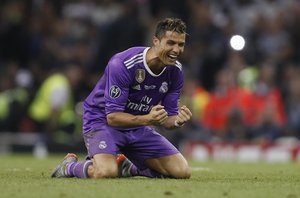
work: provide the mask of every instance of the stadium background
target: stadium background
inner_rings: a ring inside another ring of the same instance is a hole
[[[109,58],[115,53],[136,45],[150,45],[155,23],[163,17],[179,17],[186,21],[188,28],[188,34],[185,54],[180,59],[185,68],[186,82],[181,100],[193,110],[194,120],[176,132],[161,130],[163,134],[188,155],[204,159],[214,156],[234,158],[240,154],[230,151],[247,144],[246,155],[251,156],[245,160],[261,159],[265,150],[279,144],[268,156],[281,156],[277,160],[298,160],[300,129],[300,28],[298,24],[300,20],[300,2],[292,0],[226,0],[222,1],[180,0],[176,1],[168,0],[80,0],[76,1],[66,0],[9,0],[0,2],[0,152],[4,153],[34,150],[37,156],[45,154],[45,146],[49,152],[85,151],[81,136],[81,103],[90,92],[103,71]],[[77,83],[70,89],[74,103],[73,108],[77,125],[71,134],[54,124],[48,132],[38,130],[39,126],[32,121],[28,112],[40,87],[50,75],[56,72],[63,72],[68,68],[80,70],[76,74]],[[245,47],[239,51],[234,50],[229,43],[231,37],[238,34],[246,39]],[[227,152],[214,154],[215,150],[226,150],[224,146],[231,145]],[[202,147],[193,148],[195,143],[201,142]]]

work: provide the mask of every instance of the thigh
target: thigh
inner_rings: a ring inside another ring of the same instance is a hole
[[[122,133],[118,133],[107,125],[103,124],[103,125],[88,132],[83,135],[86,147],[88,152],[88,156],[89,158],[93,158],[96,154],[107,154],[116,155],[119,149],[120,148],[118,148],[121,143],[123,138],[124,138]]]
[[[158,133],[151,127],[143,127],[143,128],[127,133],[128,144],[122,151],[138,168],[143,169],[147,168],[145,161],[148,159],[152,159],[159,158],[172,155],[179,153],[175,146],[170,143],[167,139]]]

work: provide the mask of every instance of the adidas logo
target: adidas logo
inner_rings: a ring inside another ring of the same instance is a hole
[[[138,83],[138,85],[132,86],[132,89],[137,90],[141,90],[141,87]]]

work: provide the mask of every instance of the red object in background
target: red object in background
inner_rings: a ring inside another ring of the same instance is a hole
[[[252,95],[250,91],[237,87],[233,87],[223,91],[217,91],[212,93],[210,100],[204,111],[202,123],[206,128],[217,131],[221,131],[225,130],[227,126],[228,120],[231,114],[238,111],[240,113],[242,121],[246,123],[251,122],[251,116],[252,109],[251,105]]]
[[[276,126],[283,126],[286,121],[286,114],[284,110],[284,106],[281,94],[278,89],[272,89],[267,92],[263,94],[259,94],[237,87],[232,87],[227,90],[222,92],[218,91],[211,94],[210,100],[203,112],[202,122],[203,126],[209,129],[216,131],[222,131],[226,129],[229,119],[232,113],[236,112],[240,113],[241,119],[243,123],[247,126],[259,126],[265,122],[269,122]]]
[[[283,100],[280,91],[277,89],[273,88],[266,93],[264,94],[257,94],[253,93],[251,101],[252,113],[253,114],[249,115],[251,120],[250,124],[255,125],[259,125],[266,121],[270,121],[273,125],[278,126],[282,126],[285,124],[286,120],[286,114],[284,108]]]

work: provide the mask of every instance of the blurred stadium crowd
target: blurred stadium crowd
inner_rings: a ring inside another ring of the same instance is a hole
[[[212,0],[208,1],[200,0],[46,0],[1,0],[0,5],[0,132],[43,133],[48,141],[70,144],[81,140],[81,103],[90,92],[103,71],[109,58],[115,53],[137,45],[150,45],[155,23],[163,17],[180,17],[187,23],[188,31],[186,50],[180,61],[185,66],[186,80],[181,101],[192,109],[194,117],[193,121],[176,132],[162,132],[176,144],[185,139],[212,141],[217,140],[237,141],[246,140],[274,140],[281,137],[300,137],[300,2],[296,0]],[[230,37],[237,34],[243,36],[247,42],[242,51],[234,51],[229,44]]]

